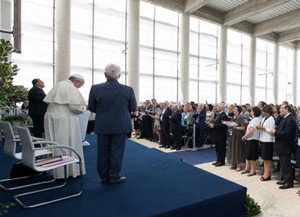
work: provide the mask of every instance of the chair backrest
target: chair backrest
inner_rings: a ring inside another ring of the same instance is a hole
[[[20,158],[16,156],[16,144],[15,137],[12,126],[10,122],[0,121],[1,127],[3,131],[4,139],[4,153],[8,155],[17,159],[21,159]]]
[[[35,168],[35,157],[34,144],[30,133],[28,128],[24,127],[17,127],[17,129],[19,134],[20,140],[22,144],[22,163],[26,166],[33,169]]]

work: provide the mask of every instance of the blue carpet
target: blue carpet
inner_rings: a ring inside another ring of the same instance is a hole
[[[215,160],[216,158],[215,148],[211,147],[209,148],[207,148],[199,149],[195,151],[191,150],[183,151],[171,152],[170,154],[179,158],[183,161],[189,164],[194,165],[211,162]]]
[[[127,141],[122,174],[127,177],[127,181],[123,184],[112,186],[106,186],[102,185],[96,171],[96,137],[93,135],[86,138],[92,145],[84,147],[85,160],[87,173],[84,177],[84,191],[82,196],[61,202],[41,207],[28,210],[17,206],[10,208],[4,216],[22,217],[26,216],[35,217],[41,216],[46,217],[64,217],[68,216],[77,217],[144,217],[148,216],[165,217],[217,217],[226,215],[232,217],[241,217],[245,215],[245,207],[246,188],[180,161],[177,157],[163,153],[157,150],[147,148],[131,141]],[[0,169],[0,178],[8,178],[11,165],[16,162],[3,154],[3,146],[1,146],[0,157],[1,166]],[[0,192],[0,202],[12,202],[13,195],[29,190],[25,189],[11,192]],[[66,189],[71,190],[76,188],[78,184],[78,179],[71,179]],[[54,195],[45,195],[44,198],[47,198]]]

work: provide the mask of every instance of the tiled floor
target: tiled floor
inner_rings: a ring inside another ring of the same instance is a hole
[[[257,216],[260,217],[292,217],[299,216],[300,210],[300,197],[297,193],[300,189],[300,182],[299,171],[296,171],[296,180],[293,188],[288,189],[284,190],[279,189],[276,183],[280,174],[276,173],[272,175],[272,180],[264,182],[260,181],[260,171],[258,170],[256,175],[251,177],[247,177],[247,175],[243,175],[239,172],[234,171],[229,169],[229,165],[221,167],[217,167],[213,166],[210,161],[210,163],[196,165],[196,167],[200,168],[216,175],[224,178],[241,185],[247,187],[247,192],[261,207],[262,213]],[[136,142],[146,146],[150,148],[157,148],[161,151],[166,152],[171,152],[171,149],[159,149],[158,144],[142,139],[137,139],[133,138],[132,140]]]

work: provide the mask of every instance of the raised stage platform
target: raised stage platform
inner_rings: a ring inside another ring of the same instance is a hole
[[[146,217],[150,216],[169,217],[218,217],[222,216],[237,217],[241,217],[245,216],[245,206],[246,188],[187,164],[181,161],[176,157],[161,152],[155,149],[150,149],[131,141],[127,142],[122,174],[127,177],[127,181],[123,184],[112,186],[108,186],[102,185],[96,171],[96,135],[86,137],[91,145],[84,147],[87,174],[84,177],[84,191],[82,197],[72,199],[42,207],[28,210],[23,209],[17,205],[17,206],[7,209],[8,213],[3,216],[23,217],[26,216],[35,217],[39,216],[48,217],[63,217],[67,216],[78,217],[84,216],[93,217]],[[7,178],[11,167],[15,161],[11,159],[3,154],[3,145],[1,145],[0,158],[1,165],[0,170],[0,179]],[[0,192],[0,202],[12,202],[12,196],[25,190],[10,192]],[[75,187],[78,180],[70,180],[71,187]]]

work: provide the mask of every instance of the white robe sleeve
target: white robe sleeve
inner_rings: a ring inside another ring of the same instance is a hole
[[[69,109],[74,113],[77,115],[81,114],[86,110],[84,105],[78,104],[69,104]]]

